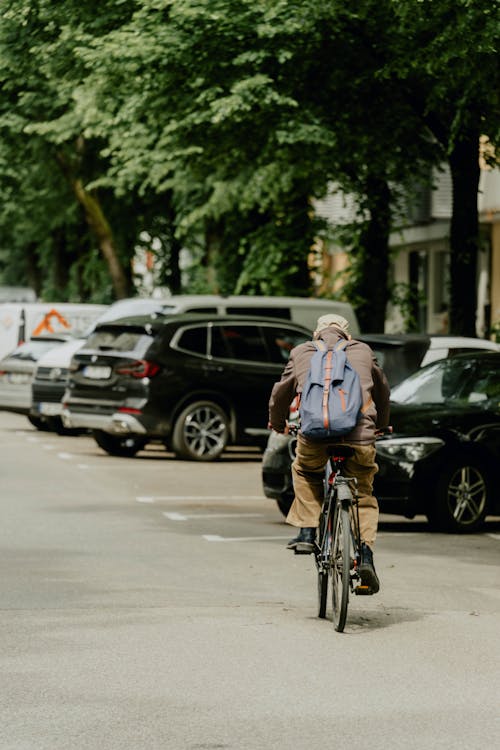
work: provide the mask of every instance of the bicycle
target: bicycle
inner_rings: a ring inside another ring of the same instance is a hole
[[[326,479],[325,496],[320,515],[319,534],[314,553],[318,574],[318,617],[326,618],[329,579],[331,579],[332,593],[333,624],[337,632],[343,632],[346,621],[350,592],[359,595],[370,595],[370,587],[362,585],[359,572],[361,542],[359,527],[359,512],[355,478],[344,477],[342,470],[345,459],[355,453],[351,446],[333,446],[329,461],[330,471]]]

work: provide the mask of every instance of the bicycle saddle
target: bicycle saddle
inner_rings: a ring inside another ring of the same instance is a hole
[[[327,447],[331,456],[345,458],[353,456],[355,452],[351,446],[343,445],[338,445],[334,444]]]

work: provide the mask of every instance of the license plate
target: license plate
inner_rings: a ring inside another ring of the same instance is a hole
[[[39,414],[40,413],[47,416],[55,416],[60,414],[62,409],[61,403],[45,403],[43,402],[38,405]]]
[[[9,373],[8,376],[8,382],[9,382],[15,385],[23,385],[29,383],[31,379],[30,375],[26,373]]]
[[[107,366],[88,365],[83,368],[83,375],[90,379],[103,380],[109,378],[111,374],[111,367]]]

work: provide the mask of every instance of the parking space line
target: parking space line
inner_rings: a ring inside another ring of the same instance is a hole
[[[58,457],[64,460],[68,460],[73,458],[73,454],[68,453],[64,452],[60,452],[59,454],[58,452]]]
[[[163,515],[170,520],[179,521],[184,521],[192,519],[205,519],[238,518],[252,518],[261,517],[264,515],[260,513],[217,513],[183,514],[175,512],[163,512]]]
[[[500,540],[500,534],[487,534],[487,536],[491,538],[496,540]]]
[[[215,501],[228,500],[232,501],[255,500],[260,500],[264,499],[264,495],[229,495],[231,496],[219,495],[208,496],[202,495],[166,495],[162,496],[139,496],[135,498],[139,502],[147,502],[151,503],[157,500],[164,501]]]
[[[291,535],[283,536],[265,536],[255,537],[257,536],[249,537],[224,537],[217,535],[202,535],[202,538],[209,542],[238,542],[255,541],[288,540]]]

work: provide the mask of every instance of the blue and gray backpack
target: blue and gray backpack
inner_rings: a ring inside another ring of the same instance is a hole
[[[348,362],[344,348],[348,342],[343,339],[332,348],[328,348],[322,340],[314,342],[317,350],[312,356],[309,372],[302,392],[300,406],[301,433],[306,437],[314,439],[336,438],[347,434],[355,427],[361,415],[363,403],[361,385],[359,375]]]

